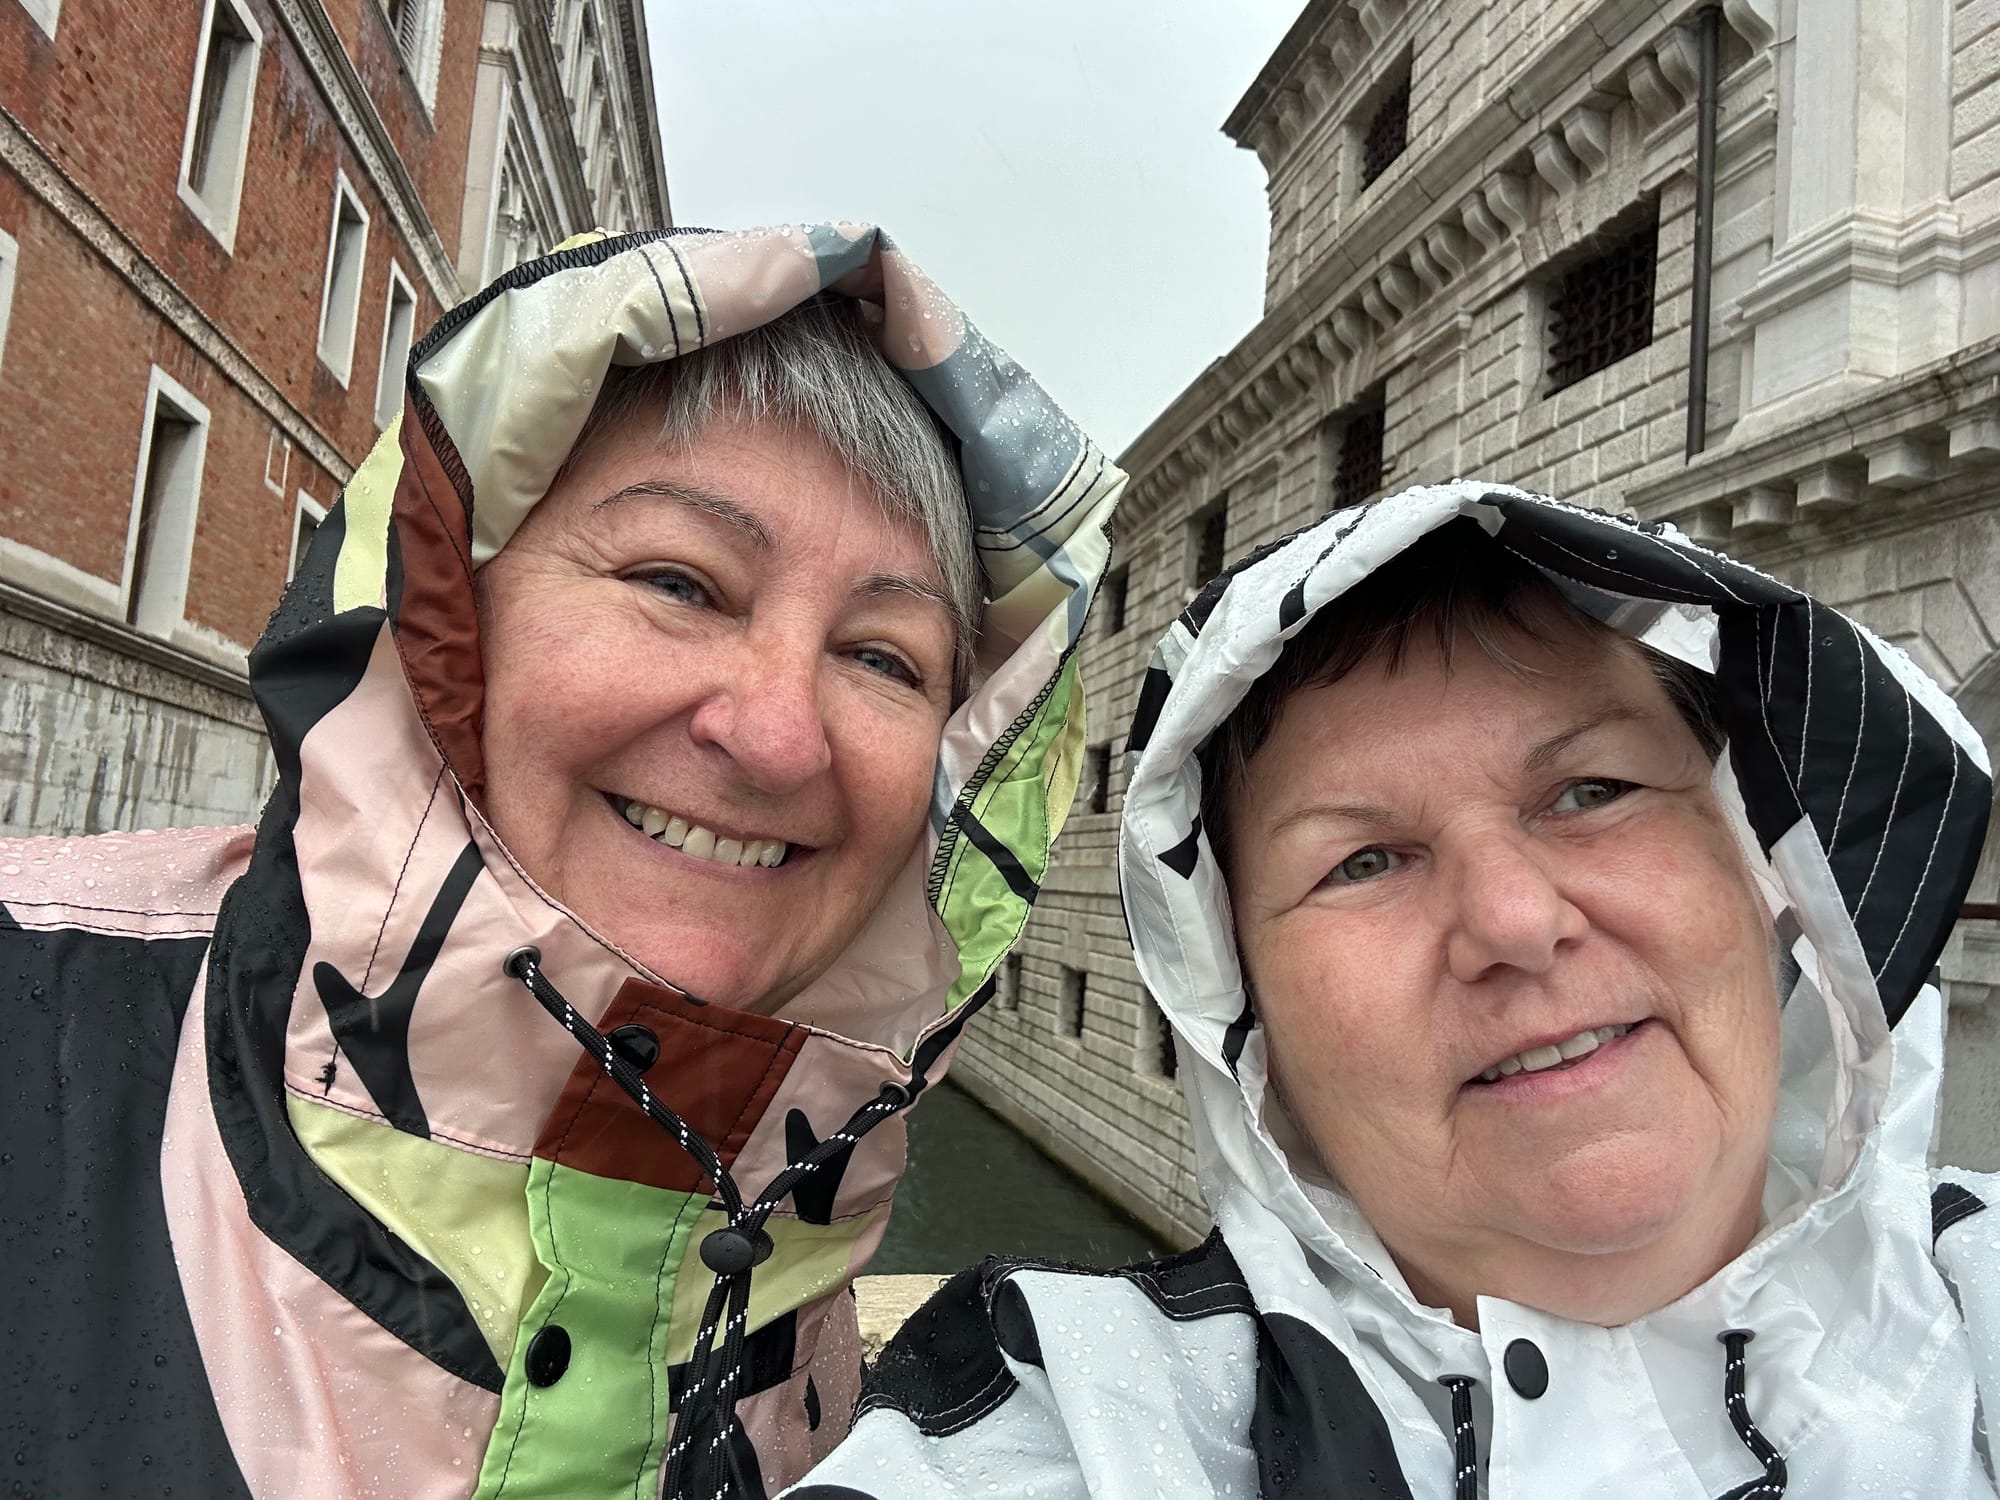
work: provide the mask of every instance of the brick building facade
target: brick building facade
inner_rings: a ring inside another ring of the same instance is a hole
[[[954,1077],[1164,1233],[1191,1237],[1204,1221],[1161,1020],[1137,981],[1118,908],[1114,864],[1122,734],[1152,644],[1197,584],[1222,563],[1340,503],[1452,475],[1488,478],[1667,520],[1846,609],[1904,648],[1953,692],[1991,744],[2000,736],[2000,0],[1728,0],[1714,8],[1624,0],[1312,0],[1224,127],[1266,166],[1272,226],[1264,318],[1157,418],[1120,460],[1134,480],[1121,514],[1121,557],[1083,646],[1094,720],[1080,803],[994,1013],[972,1030]],[[1941,1156],[2000,1168],[2000,923],[1965,922],[1943,958],[1950,1027]],[[1697,232],[1705,39],[1713,48],[1712,229],[1705,252]],[[1992,845],[1973,897],[2000,892]],[[1707,386],[1691,425],[1691,369]]]
[[[413,337],[491,274],[581,228],[668,222],[668,203],[639,0],[200,0],[156,7],[113,0],[0,0],[0,832],[67,832],[250,819],[269,784],[261,731],[244,684],[245,659],[318,518],[400,405],[402,362]],[[511,219],[495,186],[503,158],[542,212]],[[572,110],[564,80],[579,75],[590,85]]]

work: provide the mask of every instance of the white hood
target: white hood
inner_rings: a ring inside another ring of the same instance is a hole
[[[1933,1358],[1944,1285],[1930,1270],[1928,1150],[1941,1052],[1942,1005],[1930,978],[1981,846],[1992,789],[1986,750],[1947,696],[1901,653],[1836,611],[1664,528],[1576,508],[1507,488],[1463,482],[1419,489],[1328,517],[1255,553],[1204,590],[1161,641],[1141,692],[1120,841],[1120,877],[1139,972],[1177,1031],[1203,1189],[1260,1308],[1300,1316],[1343,1347],[1374,1352],[1357,1367],[1392,1423],[1435,1436],[1442,1376],[1464,1372],[1491,1390],[1507,1337],[1529,1329],[1553,1365],[1585,1366],[1660,1394],[1648,1407],[1705,1484],[1740,1476],[1746,1455],[1720,1414],[1721,1329],[1757,1329],[1751,1371],[1785,1369],[1785,1390],[1763,1395],[1760,1420],[1782,1450],[1828,1416],[1813,1387],[1859,1379],[1850,1361],[1886,1367],[1883,1401],[1902,1404]],[[1497,1301],[1482,1301],[1480,1333],[1418,1303],[1355,1205],[1318,1174],[1271,1095],[1265,1033],[1246,1000],[1223,877],[1200,825],[1199,748],[1318,610],[1421,536],[1463,515],[1543,571],[1586,612],[1718,676],[1719,713],[1728,741],[1716,784],[1799,973],[1784,1006],[1782,1081],[1763,1231],[1750,1249],[1689,1297],[1625,1330],[1586,1328]],[[1627,1495],[1683,1493],[1641,1449]],[[1665,1391],[1684,1380],[1709,1397],[1684,1406]],[[1555,1420],[1556,1403],[1537,1402],[1535,1420]],[[1524,1437],[1499,1430],[1496,1454]]]

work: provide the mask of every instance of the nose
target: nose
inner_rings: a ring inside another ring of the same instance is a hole
[[[1559,876],[1556,853],[1536,844],[1528,830],[1510,829],[1479,836],[1457,850],[1446,946],[1447,966],[1455,979],[1469,984],[1506,970],[1542,975],[1553,965],[1563,945],[1581,938],[1589,925],[1585,914],[1566,894]]]
[[[827,769],[832,760],[820,695],[819,652],[773,646],[762,641],[732,655],[717,674],[715,686],[693,715],[689,731],[697,743],[713,745],[727,754],[747,780],[760,791],[779,793],[796,790]]]

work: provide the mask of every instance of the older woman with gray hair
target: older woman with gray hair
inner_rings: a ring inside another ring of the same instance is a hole
[[[0,960],[18,1085],[0,1105],[9,1258],[0,1416],[26,1494],[127,1491],[326,1500],[371,1496],[763,1496],[796,1478],[846,1431],[861,1369],[851,1283],[882,1237],[905,1156],[902,1112],[939,1078],[1025,919],[1074,789],[1083,709],[1073,647],[1106,558],[1121,474],[874,228],[588,235],[512,272],[449,314],[411,354],[403,413],[352,478],[252,656],[251,683],[271,732],[279,779],[259,828],[0,842]]]
[[[1949,699],[1900,652],[1820,602],[1677,534],[1502,487],[1454,482],[1333,515],[1248,557],[1203,589],[1161,642],[1140,695],[1120,843],[1121,882],[1139,972],[1173,1024],[1213,1236],[1186,1256],[1103,1275],[992,1261],[948,1286],[884,1354],[850,1441],[794,1495],[822,1500],[964,1492],[1008,1496],[1589,1496],[1612,1500],[1880,1496],[1964,1500],[1996,1494],[1982,1412],[2000,1401],[2000,1181],[1927,1164],[1941,1063],[1942,1005],[1932,973],[1977,860],[1993,789],[1986,752]]]

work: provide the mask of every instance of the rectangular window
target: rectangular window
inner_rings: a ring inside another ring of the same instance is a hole
[[[19,255],[18,244],[10,234],[0,230],[0,362],[4,361],[6,338],[17,273]]]
[[[416,294],[396,263],[391,262],[375,407],[375,418],[378,429],[387,429],[402,407],[407,362],[412,339]]]
[[[427,108],[434,103],[443,0],[380,0],[383,15],[405,69]]]
[[[290,563],[287,575],[287,582],[300,570],[326,514],[326,507],[315,500],[306,491],[300,491],[296,501]]]
[[[238,0],[207,0],[185,135],[178,196],[227,250],[232,250],[252,120],[262,33],[250,11]]]
[[[128,534],[123,586],[125,620],[137,630],[168,639],[183,620],[209,417],[208,408],[155,366],[150,377]]]
[[[1107,633],[1114,634],[1121,632],[1126,626],[1129,595],[1129,567],[1120,567],[1107,576],[1104,587],[1104,595]]]
[[[1335,509],[1357,505],[1382,489],[1385,475],[1384,445],[1386,417],[1384,394],[1379,387],[1343,416],[1335,418],[1338,429],[1337,456],[1334,462],[1330,499]]]
[[[342,172],[337,180],[318,338],[318,356],[344,387],[349,382],[356,331],[369,218]]]
[[[1646,204],[1636,219],[1608,232],[1590,254],[1572,262],[1551,282],[1548,297],[1549,395],[1648,346],[1652,340],[1658,224],[1657,201]]]
[[[1107,742],[1089,747],[1086,773],[1088,808],[1092,813],[1105,813],[1109,807],[1112,770],[1112,745]]]
[[[1086,973],[1066,965],[1060,971],[1061,978],[1058,1011],[1058,1027],[1062,1035],[1075,1038],[1084,1034]]]
[[[1386,93],[1381,98],[1361,130],[1361,181],[1364,188],[1378,179],[1406,148],[1411,85],[1409,62],[1406,57]]]
[[[1019,954],[1010,952],[1004,960],[998,995],[1001,1010],[1017,1010],[1021,1004],[1023,985],[1023,961]]]
[[[1141,1065],[1154,1076],[1171,1080],[1177,1076],[1177,1055],[1173,1031],[1157,1004],[1149,997],[1141,1001]]]
[[[1199,589],[1221,572],[1226,561],[1227,527],[1227,502],[1225,497],[1194,516],[1188,523],[1190,548],[1193,559],[1192,587]]]

